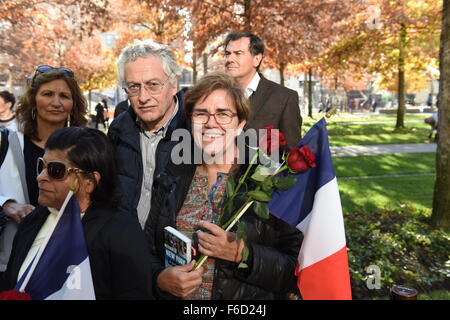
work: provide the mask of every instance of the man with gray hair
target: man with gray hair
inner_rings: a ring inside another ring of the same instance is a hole
[[[187,128],[188,124],[186,118],[183,105],[183,91],[177,92],[177,78],[182,72],[175,60],[173,53],[164,46],[148,40],[136,42],[123,49],[118,60],[119,80],[122,87],[128,95],[131,107],[114,119],[109,128],[108,135],[115,146],[115,154],[121,198],[119,208],[136,214],[143,229],[150,210],[152,186],[154,179],[165,167],[170,157],[172,148],[177,142],[171,140],[171,135],[174,130],[180,128]]]

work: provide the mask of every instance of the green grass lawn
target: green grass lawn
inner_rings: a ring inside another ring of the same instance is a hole
[[[430,126],[422,122],[405,122],[405,129],[396,130],[394,122],[390,123],[374,124],[369,123],[365,124],[342,124],[339,122],[345,122],[350,120],[342,117],[338,118],[333,118],[327,119],[327,127],[329,135],[330,146],[363,145],[389,144],[400,143],[427,143],[431,142],[428,138]],[[362,118],[354,117],[353,121],[395,121],[395,117],[383,116],[375,116]],[[303,136],[307,132],[312,125],[317,121],[315,120],[305,119],[302,129]],[[414,114],[406,116],[404,120],[422,120],[427,116]]]
[[[393,177],[345,180],[344,179],[338,180],[339,189],[340,193],[343,210],[345,212],[355,212],[360,210],[369,211],[374,211],[380,208],[390,209],[398,209],[405,203],[419,209],[431,209],[432,203],[435,175],[425,175],[423,176]]]
[[[410,153],[404,154],[348,157],[337,157],[333,159],[344,212],[354,212],[359,210],[370,211],[381,208],[396,209],[407,203],[419,209],[428,209],[432,207],[435,174],[435,153]],[[361,177],[368,176],[368,178],[354,179],[347,177]],[[412,175],[397,177],[388,175]],[[387,177],[369,177],[372,176],[383,176]]]
[[[404,154],[383,155],[369,156],[343,157],[335,157],[333,160],[337,178],[342,177],[365,176],[394,175],[395,174],[410,174],[433,173],[435,172],[435,163],[436,153],[406,153]]]
[[[384,123],[380,124],[348,124],[344,125],[340,124],[328,124],[327,126],[328,132],[330,136],[355,135],[387,134],[396,133],[395,124],[386,124]],[[399,133],[406,132],[415,132],[424,129],[428,132],[430,128],[430,126],[424,123],[405,123],[405,128],[398,131]]]
[[[429,126],[424,123],[406,123],[404,129],[396,130],[395,129],[393,124],[372,124],[340,125],[328,125],[329,141],[331,146],[361,145],[365,145],[415,143],[427,143],[431,142],[428,138],[429,132]]]
[[[397,117],[396,114],[374,114],[369,116],[358,114],[339,113],[341,114],[336,114],[331,117],[326,119],[328,124],[346,122],[360,122],[383,121],[391,121],[395,122]],[[429,114],[423,114],[417,113],[419,114],[405,114],[404,121],[413,120],[422,120],[426,118]],[[303,114],[303,122],[310,125],[316,122],[325,115],[322,113],[320,114],[314,114],[314,118],[310,118]]]

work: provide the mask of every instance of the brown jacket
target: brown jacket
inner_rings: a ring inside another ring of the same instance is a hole
[[[290,148],[294,147],[299,141],[301,137],[301,129],[302,119],[300,115],[299,102],[299,98],[297,92],[287,88],[267,79],[260,73],[261,78],[256,91],[250,98],[251,107],[251,111],[248,122],[245,129],[253,128],[257,130],[262,129],[268,125],[272,125],[285,135],[287,141]]]

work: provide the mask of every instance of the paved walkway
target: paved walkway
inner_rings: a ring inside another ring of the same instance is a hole
[[[369,124],[395,124],[396,122],[396,120],[390,120],[388,121],[362,121],[342,122],[337,122],[331,125],[344,125]],[[404,123],[422,123],[425,121],[423,120],[405,120]],[[424,116],[424,119],[428,117],[426,116]]]
[[[351,146],[335,147],[330,147],[332,156],[337,157],[351,156],[372,155],[404,153],[432,152],[436,152],[437,145],[434,143],[420,143],[418,144],[394,144],[372,145]]]

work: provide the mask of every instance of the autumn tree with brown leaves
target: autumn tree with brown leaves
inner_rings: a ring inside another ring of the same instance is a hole
[[[89,108],[91,108],[91,95],[92,91],[102,91],[114,85],[117,81],[116,63],[116,58],[112,49],[105,48],[99,37],[93,36],[74,43],[71,48],[64,53],[65,65],[75,71],[76,78],[80,84],[81,89],[88,92],[88,96]]]
[[[18,83],[18,79],[22,79],[32,73],[36,65],[47,64],[57,66],[66,65],[65,52],[71,48],[73,44],[93,35],[96,30],[104,30],[108,24],[109,17],[107,7],[107,0],[50,0],[46,1],[38,0],[0,0],[0,40],[1,38],[0,49],[2,53],[0,57],[0,73],[9,75],[9,84]]]
[[[439,136],[437,146],[436,169],[436,177],[434,193],[432,220],[432,225],[438,228],[442,228],[446,230],[450,230],[450,0],[443,0],[442,23],[442,31],[440,39],[440,80],[438,110],[438,130]]]
[[[372,74],[376,73],[382,76],[382,85],[398,93],[398,107],[396,128],[404,128],[405,100],[407,77],[415,74],[423,76],[427,68],[437,60],[440,23],[440,14],[441,2],[433,0],[401,0],[397,1],[383,0],[366,0],[365,9],[355,13],[354,21],[346,26],[346,36],[334,45],[326,54],[327,59],[325,62],[334,70],[345,70],[350,66],[358,72]],[[395,82],[395,89],[391,86]]]

